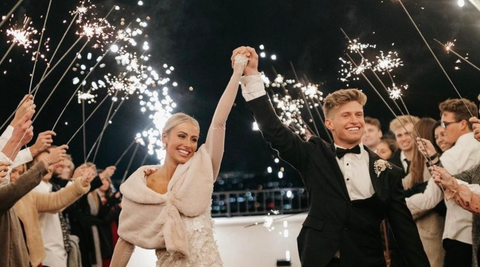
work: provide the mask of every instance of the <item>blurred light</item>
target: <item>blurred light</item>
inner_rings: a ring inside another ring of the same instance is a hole
[[[115,44],[111,46],[110,49],[111,51],[115,53],[118,52],[119,48],[118,45]]]
[[[290,261],[291,257],[290,255],[290,251],[288,250],[286,250],[285,255],[286,260],[289,261]]]
[[[281,179],[283,178],[283,172],[278,172],[278,178]]]
[[[263,50],[264,49],[264,45],[262,44],[259,46],[260,50]]]
[[[290,237],[289,236],[289,230],[287,229],[286,228],[283,232],[283,236],[286,238]]]
[[[271,58],[272,60],[276,60],[277,59],[276,55],[272,55]]]
[[[261,58],[265,58],[266,57],[266,53],[265,52],[261,52],[260,55]]]
[[[274,161],[275,163],[279,163],[279,159],[277,158],[275,158]]]
[[[459,7],[463,7],[465,5],[465,1],[463,0],[458,0],[457,4],[458,4]]]
[[[292,197],[293,199],[293,194],[291,190],[288,190],[286,194],[286,197],[291,199]]]
[[[138,5],[141,6],[143,6],[143,1],[138,1]]]
[[[255,122],[253,122],[252,126],[252,130],[255,131],[259,131],[259,128],[257,123]]]
[[[272,167],[268,166],[270,167],[267,167],[267,171],[268,173],[272,173]]]

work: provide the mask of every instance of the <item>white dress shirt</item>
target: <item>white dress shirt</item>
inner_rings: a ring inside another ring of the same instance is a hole
[[[445,169],[452,175],[468,170],[476,165],[480,164],[480,143],[475,140],[472,133],[468,133],[460,136],[454,146],[448,150],[444,152],[440,159]],[[447,209],[443,239],[451,239],[463,242],[468,244],[472,244],[472,225],[473,215],[456,204],[454,200],[445,201]],[[426,189],[423,193],[416,194],[406,199],[407,206],[414,215],[418,213],[432,209],[444,198],[443,191],[434,182],[432,177],[428,182]],[[469,185],[468,187],[474,192],[480,192],[480,185]],[[464,184],[464,182],[458,181]]]
[[[359,143],[361,153],[359,154],[348,153],[341,159],[336,158],[338,164],[344,177],[348,193],[351,200],[354,200],[370,198],[374,193],[373,185],[370,178],[369,165],[369,157],[368,153],[364,148],[362,143]],[[242,94],[247,102],[260,97],[266,94],[264,83],[259,73],[255,75],[243,76],[240,81],[242,88]],[[335,147],[339,147],[336,144]]]
[[[351,200],[355,200],[364,199],[370,198],[375,192],[371,181],[369,169],[369,154],[364,148],[362,143],[359,144],[361,153],[359,154],[349,153],[345,154],[340,160],[337,156],[336,158],[337,162],[340,168],[344,178],[349,196]],[[346,148],[339,146],[335,144],[335,148],[341,148],[346,149]]]
[[[406,174],[407,173],[408,175],[409,171],[408,168],[408,164],[407,162],[408,160],[404,152],[402,150],[400,153],[400,158],[403,168]]]
[[[59,216],[59,214],[57,213],[39,212],[39,218],[40,224],[42,237],[46,255],[42,262],[43,265],[54,267],[67,267],[67,259],[68,255],[65,249],[63,238],[62,228]],[[52,184],[42,181],[34,190],[45,193],[50,193],[52,190]]]
[[[26,148],[19,151],[15,159],[13,159],[12,169],[16,167],[29,162],[33,160],[33,158],[29,148]],[[8,140],[12,135],[14,129],[15,128],[9,125],[0,137],[0,151],[5,146]],[[6,155],[9,156],[11,155]]]

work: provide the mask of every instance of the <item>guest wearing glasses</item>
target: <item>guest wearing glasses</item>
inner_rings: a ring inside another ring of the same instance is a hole
[[[434,147],[430,141],[426,139],[416,140],[420,150],[430,158],[430,164],[441,164],[450,174],[458,174],[480,164],[480,144],[474,137],[472,124],[469,120],[472,115],[477,113],[477,107],[475,103],[466,99],[448,99],[439,105],[441,113],[441,124],[445,131],[445,142],[456,144],[439,156]],[[478,265],[477,255],[472,253],[472,249],[478,248],[478,240],[473,240],[472,235],[472,223],[473,219],[471,213],[463,209],[453,201],[446,201],[447,211],[445,221],[445,226],[443,236],[443,246],[446,252],[445,257],[444,266],[467,267]],[[407,205],[414,216],[432,208],[444,199],[444,193],[435,183],[431,177],[423,194],[417,194],[407,199]]]

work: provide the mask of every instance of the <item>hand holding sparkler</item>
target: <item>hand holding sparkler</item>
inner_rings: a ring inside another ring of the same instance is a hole
[[[92,181],[95,177],[95,171],[90,168],[89,168],[85,170],[80,178],[82,186],[85,187],[89,186]]]
[[[437,166],[431,166],[430,169],[432,176],[432,177],[437,185],[442,188],[455,192],[458,185],[455,178],[445,169],[441,167]],[[446,195],[447,199],[450,197]]]
[[[100,178],[103,180],[107,179],[112,177],[116,170],[116,167],[114,166],[108,166],[106,169],[99,174]]]
[[[480,141],[480,119],[479,119],[476,117],[472,117],[468,120],[473,124],[472,126],[474,137],[479,143]]]
[[[46,131],[39,134],[34,145],[30,147],[30,153],[31,153],[33,157],[39,154],[40,152],[45,150],[50,147],[53,142],[52,136],[56,136],[56,133],[53,131]]]
[[[68,146],[66,145],[62,145],[57,147],[49,149],[49,153],[47,157],[45,157],[42,159],[46,167],[54,164],[66,158],[66,151],[68,148]]]
[[[75,169],[75,170],[72,177],[74,179],[80,178],[80,177],[84,176],[85,173],[89,173],[92,177],[92,180],[96,175],[96,166],[94,165],[86,166],[88,165],[84,164]]]
[[[16,126],[28,111],[32,109],[34,110],[35,109],[35,105],[33,102],[33,96],[29,94],[26,94],[22,99],[19,104],[15,113],[14,119],[11,121],[10,125],[14,127]]]
[[[3,153],[13,161],[22,146],[28,143],[32,139],[33,135],[33,128],[31,118],[35,111],[33,108],[30,108],[23,116],[20,120],[15,126],[12,135],[9,139],[6,144],[2,150]]]
[[[4,161],[0,162],[0,183],[2,183],[6,179],[10,165],[12,165],[8,162],[2,162]]]
[[[432,161],[432,164],[434,164],[439,160],[436,160],[438,156],[434,147],[430,140],[423,138],[417,137],[416,141],[419,152],[420,152],[425,156]]]

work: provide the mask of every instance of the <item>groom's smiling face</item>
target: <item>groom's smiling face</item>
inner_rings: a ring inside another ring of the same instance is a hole
[[[365,124],[364,119],[363,106],[359,102],[355,101],[351,101],[346,103],[331,111],[330,115],[325,121],[326,126],[332,133],[336,144],[343,147],[348,148],[359,144],[363,135],[364,131]]]

